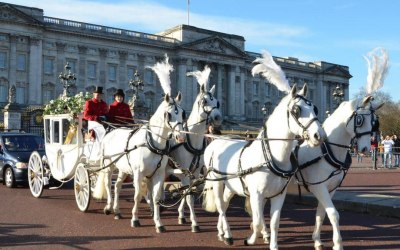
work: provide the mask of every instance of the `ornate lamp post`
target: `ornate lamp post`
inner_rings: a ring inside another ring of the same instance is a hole
[[[261,109],[262,113],[263,113],[264,119],[265,120],[267,113],[268,110],[267,107],[266,103],[264,103]]]
[[[134,90],[134,93],[131,100],[129,102],[129,106],[130,104],[131,108],[136,108],[134,107],[140,106],[139,99],[139,95],[138,90],[143,91],[144,84],[142,80],[140,79],[140,75],[136,69],[135,75],[134,73],[133,79],[130,80],[129,83],[128,83],[132,90]]]
[[[64,89],[63,94],[63,96],[69,96],[69,88],[75,86],[76,78],[75,73],[74,75],[71,71],[71,67],[70,67],[68,62],[67,62],[64,68],[65,68],[64,73],[62,72],[61,71],[58,77],[60,80],[61,84],[62,84]]]
[[[344,92],[341,86],[339,86],[339,83],[335,88],[332,94],[333,97],[335,101],[337,106],[335,107],[337,108],[343,100]]]

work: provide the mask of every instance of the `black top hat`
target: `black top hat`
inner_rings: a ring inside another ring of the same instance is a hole
[[[123,97],[124,99],[125,96],[124,91],[121,89],[117,89],[115,93],[114,92],[114,97],[118,95]]]
[[[93,93],[103,94],[103,87],[97,86],[96,85],[95,91],[94,89]]]

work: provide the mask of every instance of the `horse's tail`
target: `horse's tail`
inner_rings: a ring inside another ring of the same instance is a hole
[[[203,191],[203,201],[202,206],[205,211],[210,212],[216,212],[217,210],[215,202],[215,197],[213,189],[212,181],[206,181],[205,184]]]
[[[106,190],[105,183],[106,174],[104,171],[100,171],[97,177],[96,184],[92,194],[93,198],[98,199],[103,199],[107,198],[106,194]]]
[[[252,212],[250,200],[250,197],[246,196],[245,201],[245,211],[251,216],[252,216]]]

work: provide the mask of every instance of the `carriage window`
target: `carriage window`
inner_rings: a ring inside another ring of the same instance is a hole
[[[58,121],[53,121],[53,142],[56,143],[60,143],[60,138],[59,134],[60,126],[60,122]]]
[[[50,121],[49,119],[45,119],[45,125],[44,123],[45,129],[45,137],[46,143],[50,143]]]
[[[76,139],[76,134],[77,130],[76,126],[73,126],[71,125],[69,120],[67,119],[63,119],[63,125],[62,129],[63,133],[63,144],[67,145],[70,144],[75,144],[77,140]]]

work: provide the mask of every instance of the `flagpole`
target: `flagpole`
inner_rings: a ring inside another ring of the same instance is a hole
[[[189,26],[189,12],[190,0],[187,0],[187,23]]]

